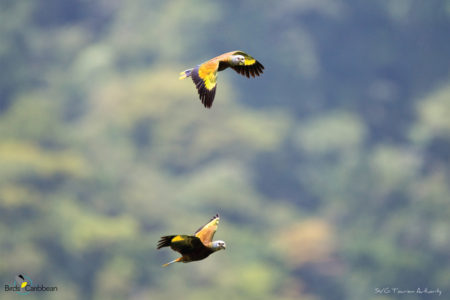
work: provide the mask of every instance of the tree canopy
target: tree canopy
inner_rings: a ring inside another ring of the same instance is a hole
[[[376,292],[383,287],[404,290],[430,289],[450,293],[450,117],[450,38],[450,7],[448,1],[429,0],[363,1],[359,0],[319,1],[222,1],[110,1],[50,0],[45,2],[5,0],[0,2],[0,188],[0,282],[10,283],[18,273],[28,274],[35,282],[59,287],[56,293],[31,293],[29,299],[210,299],[328,299],[398,299],[400,294]],[[207,110],[202,106],[190,81],[178,81],[178,73],[217,55],[236,49],[245,50],[267,67],[259,79],[247,80],[230,71],[220,72],[214,108]],[[161,264],[176,257],[169,251],[156,251],[156,243],[162,234],[190,234],[217,212],[222,216],[217,236],[227,242],[227,249],[203,261],[161,269]],[[428,294],[413,293],[407,299],[430,299]],[[2,291],[1,299],[13,299],[16,294]]]

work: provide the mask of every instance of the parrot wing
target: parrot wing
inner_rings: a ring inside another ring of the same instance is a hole
[[[178,252],[183,255],[192,253],[200,249],[205,246],[198,237],[185,235],[173,235],[171,236],[166,236],[162,237],[158,243],[157,249],[164,247],[170,246],[171,249]]]
[[[201,227],[195,232],[195,236],[199,238],[204,245],[208,247],[212,241],[214,235],[217,229],[219,223],[219,219],[220,219],[218,214],[216,214],[210,221]]]
[[[264,67],[262,64],[252,57],[246,53],[242,51],[236,51],[231,54],[232,55],[240,55],[244,56],[245,60],[245,65],[231,66],[236,72],[249,78],[251,76],[253,77],[258,76],[263,73]]]
[[[196,86],[200,99],[206,108],[210,108],[212,105],[215,96],[216,88],[217,73],[219,65],[219,60],[210,60],[194,68],[191,75],[194,83]]]

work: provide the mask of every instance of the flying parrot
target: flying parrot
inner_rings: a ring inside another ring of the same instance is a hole
[[[200,99],[206,108],[211,108],[215,96],[216,88],[217,72],[222,71],[230,67],[238,73],[250,78],[250,74],[253,77],[258,76],[263,73],[264,66],[252,57],[244,52],[240,51],[231,51],[211,59],[193,68],[184,71],[180,73],[180,80],[188,77],[192,77],[192,79],[197,88]]]
[[[214,235],[217,229],[219,222],[219,216],[217,213],[210,221],[200,228],[192,235],[178,235],[162,236],[158,243],[157,248],[169,247],[173,250],[179,252],[182,256],[163,265],[165,267],[173,263],[178,262],[188,263],[189,262],[201,260],[207,257],[214,252],[227,248],[225,242],[221,240],[212,241]]]

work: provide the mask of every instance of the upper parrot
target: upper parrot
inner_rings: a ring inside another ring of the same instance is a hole
[[[211,241],[217,229],[219,222],[219,216],[217,213],[208,223],[201,227],[192,235],[178,235],[162,236],[158,243],[157,249],[170,246],[170,248],[180,253],[182,256],[163,265],[163,267],[176,262],[182,262],[184,263],[201,260],[207,257],[211,254],[222,249],[226,248],[225,242],[220,240],[216,241]]]
[[[229,67],[233,68],[236,72],[248,77],[252,76],[253,77],[258,76],[263,72],[264,66],[252,57],[244,52],[240,51],[230,51],[232,52],[225,53],[199,65],[194,68],[186,70],[180,73],[180,79],[191,77],[196,86],[201,100],[205,107],[210,108],[212,105],[214,99],[216,88],[217,72],[222,71]]]

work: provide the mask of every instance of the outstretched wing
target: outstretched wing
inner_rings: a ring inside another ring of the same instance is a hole
[[[192,77],[193,81],[197,88],[200,99],[206,108],[211,108],[215,95],[216,89],[216,85],[217,73],[219,65],[219,61],[213,59],[202,64],[193,69],[192,73]]]
[[[195,236],[199,238],[204,245],[207,246],[211,243],[214,235],[217,229],[219,223],[219,219],[220,219],[218,214],[216,214],[210,221],[203,226],[201,227],[195,232]]]
[[[194,236],[182,235],[174,235],[170,236],[165,236],[160,239],[158,243],[157,249],[164,247],[170,246],[171,249],[178,252],[183,255],[191,253],[200,249],[203,245],[199,238]]]
[[[234,55],[240,55],[244,56],[245,60],[245,64],[243,65],[231,66],[236,72],[249,78],[251,76],[253,77],[258,76],[263,73],[264,67],[262,64],[252,57],[246,53],[241,51],[236,51],[231,54]]]

